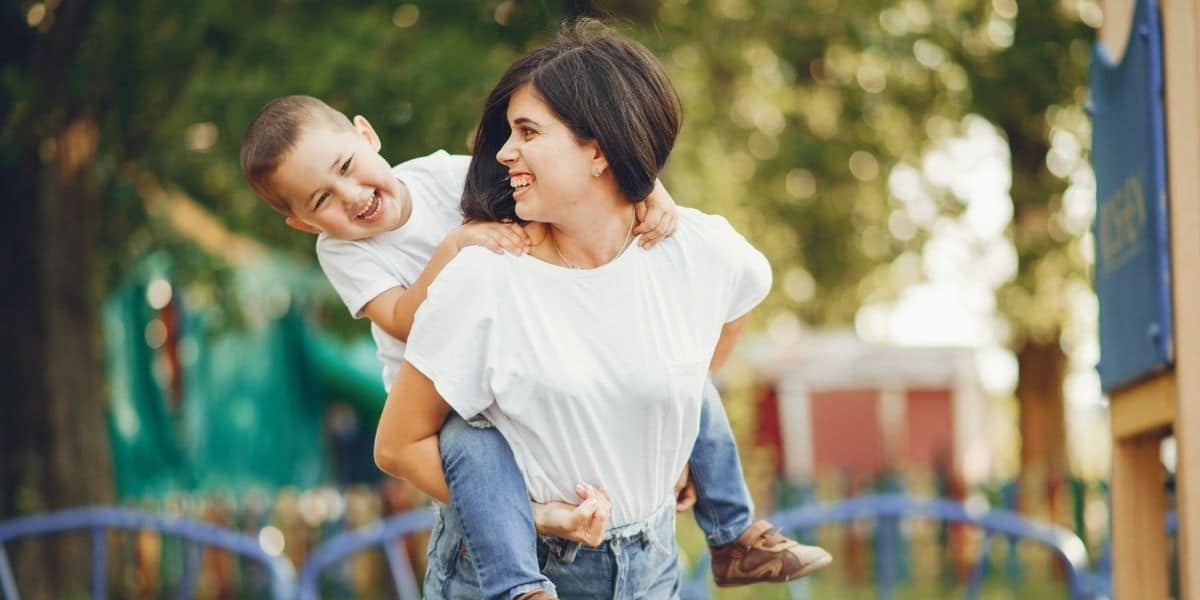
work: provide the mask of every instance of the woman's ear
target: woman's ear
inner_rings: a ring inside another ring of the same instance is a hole
[[[598,177],[604,173],[608,168],[609,164],[603,151],[593,139],[587,143],[591,146],[592,153],[591,168],[591,173],[593,177]]]

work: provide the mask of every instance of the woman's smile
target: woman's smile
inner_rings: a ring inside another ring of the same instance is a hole
[[[510,175],[510,185],[513,190],[513,198],[516,199],[525,194],[529,189],[534,179],[532,175],[527,173],[515,173]]]

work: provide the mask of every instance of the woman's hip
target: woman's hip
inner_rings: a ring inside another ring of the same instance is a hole
[[[678,553],[675,540],[675,514],[671,504],[645,521],[616,530],[597,547],[593,548],[555,538],[540,538],[537,549],[539,563],[545,576],[552,580],[561,598],[630,599],[673,599],[678,597],[679,583]],[[449,508],[440,506],[430,543],[428,567],[424,589],[426,598],[466,599],[481,597],[472,556],[467,552],[460,526]]]

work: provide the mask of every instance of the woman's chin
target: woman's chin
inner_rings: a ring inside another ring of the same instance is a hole
[[[537,211],[531,209],[531,207],[526,203],[517,202],[514,206],[514,212],[516,216],[525,221],[536,222],[540,220],[537,217]]]

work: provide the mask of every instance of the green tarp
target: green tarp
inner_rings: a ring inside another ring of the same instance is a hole
[[[385,396],[371,342],[366,336],[354,344],[343,343],[314,329],[288,297],[297,293],[286,278],[252,274],[250,297],[275,294],[278,317],[262,317],[237,328],[222,327],[216,310],[191,310],[177,295],[160,309],[166,280],[152,268],[144,268],[145,275],[133,278],[104,302],[103,317],[111,437],[118,493],[122,498],[153,500],[175,492],[221,492],[238,496],[251,489],[270,491],[282,486],[305,488],[331,481],[330,433],[325,425],[329,408],[337,403],[351,408],[360,432],[372,433]],[[158,300],[146,291],[153,281],[157,287]],[[349,460],[371,461],[369,453]]]

